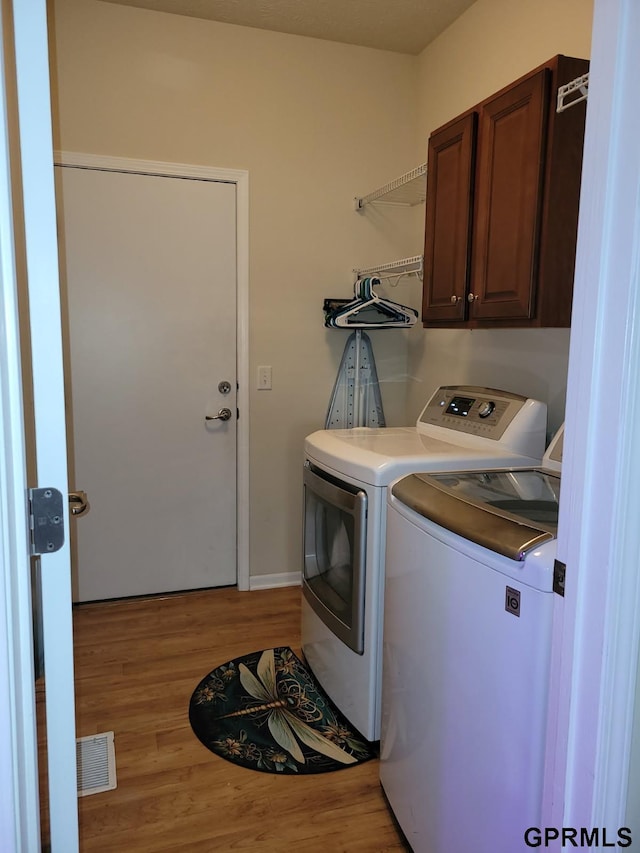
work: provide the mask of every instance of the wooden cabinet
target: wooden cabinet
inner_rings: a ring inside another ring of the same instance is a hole
[[[469,278],[477,113],[471,112],[435,132],[429,139],[428,161],[426,222],[424,260],[424,276],[423,319],[440,322],[464,320],[466,315],[466,295]]]
[[[556,113],[556,89],[588,71],[588,61],[559,55],[433,133],[429,141],[424,270],[423,324],[428,326],[508,327],[521,326],[570,326],[585,113],[585,102],[561,113]]]

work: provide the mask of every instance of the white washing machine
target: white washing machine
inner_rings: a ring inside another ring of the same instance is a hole
[[[511,853],[525,849],[525,829],[541,825],[541,815],[554,597],[553,585],[563,431],[555,437],[539,469],[416,474],[396,481],[389,490],[388,505],[380,778],[386,797],[414,853]]]
[[[399,476],[415,471],[441,471],[454,468],[479,469],[502,466],[538,464],[544,451],[546,436],[546,405],[509,392],[469,386],[444,386],[437,389],[421,412],[415,427],[319,430],[305,439],[304,480],[304,545],[302,621],[302,647],[307,663],[330,698],[364,737],[373,742],[380,738],[383,597],[387,486]]]

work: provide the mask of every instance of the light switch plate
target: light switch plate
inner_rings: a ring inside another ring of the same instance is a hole
[[[272,390],[272,366],[258,366],[257,385],[258,390]]]

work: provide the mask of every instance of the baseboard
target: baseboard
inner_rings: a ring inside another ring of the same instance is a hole
[[[292,586],[301,586],[301,572],[289,572],[287,573],[279,573],[251,576],[249,580],[249,588],[251,591],[261,589],[267,589]]]

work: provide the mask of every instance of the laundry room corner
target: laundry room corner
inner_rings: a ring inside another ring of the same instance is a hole
[[[260,585],[283,576],[299,576],[301,508],[300,462],[304,435],[323,425],[344,344],[344,335],[324,328],[323,301],[326,297],[349,298],[353,295],[354,269],[420,252],[423,206],[412,211],[375,209],[360,215],[354,208],[354,198],[417,164],[419,149],[415,108],[417,57],[213,22],[94,0],[56,0],[51,6],[52,67],[55,149],[69,152],[246,170],[249,176],[249,392],[250,572]],[[389,422],[403,422],[407,368],[405,333],[379,333],[374,343]],[[417,303],[420,287],[406,278],[388,291],[397,299]],[[270,368],[270,389],[259,381],[260,367]]]
[[[250,544],[251,576],[296,576],[299,571],[300,489],[299,459],[304,436],[322,426],[345,343],[343,334],[323,327],[322,300],[353,296],[354,271],[423,252],[424,204],[407,210],[371,204],[358,212],[353,200],[425,161],[428,135],[435,126],[558,51],[589,57],[592,0],[574,0],[561,10],[552,2],[518,4],[518,11],[503,0],[479,0],[417,57],[201,20],[95,0],[56,0],[51,5],[52,69],[55,147],[59,150],[248,170],[250,182],[249,260]],[[569,329],[423,329],[419,323],[409,331],[371,333],[388,424],[412,423],[431,389],[441,382],[491,384],[544,400],[549,408],[549,433],[562,422],[566,384]],[[416,276],[384,281],[384,295],[419,309],[422,282]],[[270,367],[271,389],[259,383],[258,367]],[[513,31],[527,28],[527,40],[514,47]]]
[[[8,770],[0,780],[6,853],[134,853],[249,849],[407,853],[516,853],[524,847],[629,847],[640,830],[640,527],[639,383],[640,121],[633,105],[640,69],[640,0],[165,0],[1,0],[5,140],[3,243],[6,365],[0,365],[0,408],[7,403],[8,512],[0,515],[10,547],[15,525],[26,533],[1,567],[7,579],[0,653],[8,663],[0,700],[11,712],[0,728]]]
[[[434,130],[486,97],[556,54],[588,58],[590,54],[593,0],[571,0],[561,4],[548,0],[525,0],[516,4],[503,0],[478,0],[421,53],[419,60],[419,133],[426,154],[427,140]],[[569,328],[501,329],[432,328],[411,330],[409,347],[409,383],[407,391],[407,422],[412,422],[420,410],[426,394],[441,381],[487,384],[529,395],[547,403],[549,414],[549,439],[563,421],[568,368]]]

